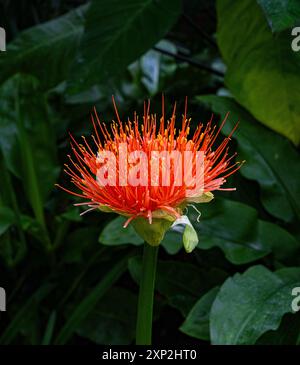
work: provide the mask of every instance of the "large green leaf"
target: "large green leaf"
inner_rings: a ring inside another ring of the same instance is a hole
[[[109,81],[105,80],[99,84],[94,85],[88,89],[75,94],[71,94],[63,95],[65,101],[69,104],[76,105],[87,104],[81,108],[85,111],[97,104],[98,113],[106,112],[111,106],[111,94],[115,95],[119,105],[121,106],[125,104],[129,107],[132,103],[135,109],[137,100],[141,101],[147,99],[150,95],[154,95],[165,90],[169,85],[170,80],[178,68],[177,61],[173,58],[160,53],[151,49],[137,60],[128,66],[126,71],[120,76],[112,77]],[[177,53],[177,48],[170,41],[162,40],[156,45],[175,54]],[[55,92],[64,93],[64,87],[58,87]]]
[[[112,287],[97,304],[93,310],[88,314],[87,318],[83,321],[78,330],[78,334],[91,340],[98,344],[122,345],[129,344],[134,340],[135,336],[137,296],[128,290],[121,287]]]
[[[257,0],[258,3],[262,8],[264,12],[270,26],[273,31],[281,31],[299,24],[300,18],[300,4],[299,0]]]
[[[254,0],[246,0],[237,2],[233,5],[231,0],[218,0],[217,6],[218,20],[218,26],[217,37],[219,46],[225,62],[228,68],[226,73],[225,82],[237,100],[251,112],[259,121],[290,139],[297,145],[300,141],[300,105],[299,101],[300,95],[299,85],[300,81],[299,69],[300,65],[300,53],[291,50],[291,38],[289,33],[273,34],[270,29],[259,5]]]
[[[38,222],[43,226],[45,225],[43,214],[43,205],[49,193],[53,190],[53,186],[57,178],[59,170],[57,166],[55,137],[49,117],[47,104],[45,98],[41,92],[39,83],[36,79],[29,75],[17,74],[3,84],[0,90],[1,105],[0,116],[0,145],[8,168],[22,180],[27,197],[35,213]]]
[[[161,38],[162,39],[178,18],[181,8],[181,0],[129,0],[125,1],[113,0],[93,0],[87,14],[87,18],[85,26],[85,31],[80,48],[80,55],[76,64],[74,64],[72,75],[70,82],[72,93],[88,87],[100,81],[122,73],[126,68],[130,64],[158,42]]]
[[[239,126],[233,136],[238,142],[238,152],[240,160],[246,160],[246,162],[240,170],[240,173],[249,179],[256,180],[260,185],[262,202],[266,210],[271,214],[286,221],[290,221],[296,218],[300,219],[300,186],[297,171],[300,171],[300,165],[299,154],[287,140],[263,127],[243,108],[236,103],[232,98],[212,95],[202,96],[198,99],[211,107],[213,111],[224,117],[229,110],[230,114],[228,120],[223,129],[224,133],[228,134],[238,120],[240,122]]]
[[[69,70],[69,67],[75,56],[79,42],[83,32],[84,16],[88,7],[89,6],[85,5],[69,12],[67,14],[45,23],[40,24],[22,32],[7,46],[7,51],[1,55],[0,62],[0,82],[18,72],[30,73],[38,77],[42,84],[43,88],[49,88],[64,80]]]
[[[300,245],[296,239],[286,231],[277,225],[267,222],[258,219],[257,211],[251,207],[241,203],[225,199],[216,199],[208,205],[203,205],[199,204],[198,208],[202,213],[201,218],[198,223],[197,218],[198,213],[191,211],[190,215],[190,219],[198,233],[199,239],[198,249],[208,249],[216,246],[223,250],[227,259],[234,264],[244,264],[261,258],[272,252],[278,259],[287,258],[297,251]]]
[[[282,316],[286,313],[292,312],[291,303],[292,297],[291,293],[293,288],[300,285],[300,268],[291,268],[280,270],[274,273],[262,266],[254,266],[242,274],[237,274],[227,279],[221,288],[212,306],[210,317],[210,328],[211,340],[213,344],[248,345],[254,344],[259,337],[264,333],[270,330],[275,330],[279,327]]]

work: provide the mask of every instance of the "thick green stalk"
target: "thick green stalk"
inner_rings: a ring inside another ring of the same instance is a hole
[[[137,318],[136,337],[136,345],[151,345],[152,335],[153,302],[155,284],[156,268],[158,249],[159,246],[151,246],[145,242],[144,247],[142,269],[140,284],[138,306]]]

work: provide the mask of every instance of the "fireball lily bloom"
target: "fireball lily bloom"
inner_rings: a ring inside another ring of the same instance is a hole
[[[136,230],[149,244],[156,245],[160,243],[166,231],[177,219],[179,224],[184,222],[181,218],[186,207],[190,203],[208,202],[213,198],[212,191],[219,190],[236,190],[232,188],[225,189],[220,187],[226,182],[226,178],[240,168],[239,162],[231,163],[234,156],[228,157],[228,142],[236,127],[232,131],[228,137],[223,140],[219,147],[213,150],[213,146],[226,120],[226,116],[219,129],[212,125],[211,119],[205,127],[200,123],[191,137],[190,134],[190,121],[187,117],[187,101],[179,130],[175,129],[176,109],[176,103],[169,121],[165,121],[164,100],[162,107],[162,115],[158,121],[156,116],[149,113],[150,103],[144,105],[144,114],[142,123],[139,122],[136,112],[132,121],[122,122],[119,116],[114,99],[113,100],[117,122],[113,122],[109,131],[106,125],[100,121],[96,112],[91,116],[95,133],[92,137],[94,146],[92,147],[83,136],[83,143],[79,144],[71,135],[71,145],[75,159],[70,156],[71,166],[67,165],[65,171],[71,177],[71,181],[82,193],[75,192],[62,188],[68,192],[87,200],[76,205],[86,205],[89,209],[83,213],[96,209],[106,212],[115,212],[128,218],[124,226],[125,228],[131,222]],[[130,161],[127,156],[131,153],[141,152],[150,159],[154,152],[183,153],[187,151],[191,152],[191,158],[171,164],[167,165],[165,160],[158,161],[156,176],[157,183],[153,184],[149,177],[153,175],[153,165],[149,164],[137,170],[137,161]],[[202,184],[190,194],[191,177],[195,175],[197,162],[196,153],[202,153],[203,160],[200,178]],[[122,175],[130,173],[132,169],[140,184],[131,185],[122,181]],[[110,154],[118,162],[113,165],[111,161],[99,157],[102,153]],[[178,184],[175,179],[183,172],[190,177]],[[110,173],[115,177],[114,184],[105,184],[105,179]],[[163,184],[160,179],[165,172],[169,175],[169,184]],[[120,159],[122,145],[126,147],[126,158]],[[100,171],[104,170],[105,174],[100,178]],[[194,248],[190,249],[185,245],[188,252]]]
[[[187,216],[183,215],[184,209],[192,203],[209,202],[213,197],[212,190],[236,190],[232,188],[222,188],[226,178],[240,168],[241,164],[232,162],[235,155],[229,156],[228,143],[236,127],[232,131],[215,150],[214,144],[226,120],[226,116],[219,129],[212,125],[212,118],[205,127],[200,123],[191,137],[190,134],[190,121],[187,117],[187,100],[179,131],[175,127],[176,103],[170,120],[165,121],[164,99],[162,105],[162,115],[158,121],[156,115],[150,114],[150,103],[144,105],[143,120],[140,124],[136,112],[132,121],[122,122],[113,99],[117,122],[113,122],[109,131],[105,124],[100,122],[96,110],[92,119],[95,133],[92,137],[94,145],[89,144],[84,136],[81,145],[72,137],[71,145],[74,157],[69,156],[72,165],[66,165],[65,172],[71,177],[71,181],[81,192],[73,192],[63,187],[67,192],[85,199],[87,201],[75,205],[85,205],[89,208],[83,213],[96,209],[106,212],[115,212],[128,218],[124,227],[131,223],[139,235],[149,244],[144,245],[143,263],[140,282],[136,335],[136,344],[151,345],[153,302],[153,298],[158,245],[162,240],[166,231],[172,226],[184,225],[183,242],[186,252],[191,252],[198,243],[198,237]],[[187,158],[181,159],[182,154],[187,154]]]

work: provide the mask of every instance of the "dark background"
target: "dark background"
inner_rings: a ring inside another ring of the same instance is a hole
[[[79,200],[54,187],[55,183],[71,186],[62,168],[70,151],[68,131],[77,137],[91,135],[90,113],[94,105],[103,121],[108,122],[114,117],[111,98],[114,94],[122,118],[132,117],[134,111],[142,114],[144,100],[150,98],[152,112],[160,113],[162,92],[165,96],[168,115],[177,100],[179,118],[184,109],[184,97],[188,96],[192,129],[200,122],[207,123],[213,111],[215,124],[229,111],[230,116],[222,132],[227,135],[236,122],[241,121],[231,143],[232,151],[238,150],[238,161],[247,160],[242,169],[228,180],[225,186],[238,188],[235,192],[217,192],[212,203],[196,206],[202,213],[200,223],[196,222],[197,214],[191,207],[188,214],[199,236],[199,244],[192,254],[184,253],[181,236],[170,231],[160,247],[155,299],[154,344],[300,344],[300,313],[292,313],[292,289],[300,286],[299,224],[300,210],[300,167],[298,146],[300,139],[300,52],[293,51],[291,29],[300,23],[300,2],[295,0],[187,1],[171,0],[13,1],[0,1],[0,24],[7,32],[7,51],[0,53],[0,285],[7,291],[7,312],[0,312],[0,344],[134,344],[139,271],[142,240],[130,228],[122,230],[122,219],[114,215],[95,212],[79,217],[80,210],[72,205]]]

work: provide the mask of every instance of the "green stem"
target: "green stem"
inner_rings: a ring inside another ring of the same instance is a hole
[[[159,246],[151,246],[145,242],[144,247],[142,269],[140,284],[138,304],[137,322],[136,333],[136,345],[151,345],[152,333],[153,302],[155,282],[156,268],[158,249]]]

